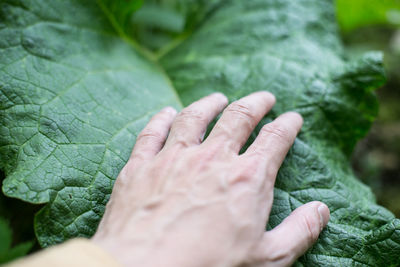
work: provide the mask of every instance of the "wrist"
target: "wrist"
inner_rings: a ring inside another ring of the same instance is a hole
[[[143,258],[144,252],[146,248],[145,244],[139,247],[133,244],[127,244],[117,238],[110,238],[105,236],[101,234],[95,233],[97,234],[90,239],[91,242],[105,251],[110,255],[123,266],[154,266],[152,265],[142,265],[145,263]]]
[[[211,267],[216,266],[221,267],[222,265],[217,262],[224,262],[223,259],[217,256],[213,257],[211,252],[207,257],[202,257],[203,253],[199,253],[199,252],[190,247],[183,248],[179,246],[179,242],[160,240],[149,242],[145,241],[125,242],[117,238],[113,238],[101,237],[100,235],[96,235],[90,240],[96,245],[104,250],[123,266],[137,266],[160,267],[174,267],[178,266],[193,267]],[[199,244],[199,250],[207,250],[207,243]],[[229,264],[223,266],[232,266],[234,265]]]

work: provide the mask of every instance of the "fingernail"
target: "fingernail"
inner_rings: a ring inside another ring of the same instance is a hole
[[[330,217],[330,213],[329,209],[326,204],[322,204],[318,206],[318,211],[320,218],[320,224],[321,230],[326,226],[328,222]]]
[[[177,112],[173,107],[169,106],[167,107],[166,107],[161,111],[166,112],[172,114],[176,114]]]

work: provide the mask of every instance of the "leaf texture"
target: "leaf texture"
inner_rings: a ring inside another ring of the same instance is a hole
[[[381,53],[369,53],[357,61],[349,62],[344,58],[335,20],[333,0],[264,0],[176,1],[180,9],[192,15],[190,6],[201,6],[201,12],[191,21],[190,32],[157,55],[150,54],[125,35],[113,14],[102,1],[54,0],[21,1],[1,0],[0,5],[0,165],[7,177],[3,184],[3,193],[33,203],[48,203],[35,217],[35,230],[41,246],[48,246],[76,236],[89,236],[93,234],[102,215],[116,176],[128,157],[136,136],[152,114],[168,104],[180,108],[211,92],[222,91],[233,101],[253,91],[268,90],[276,95],[277,103],[272,112],[257,128],[249,142],[253,139],[263,123],[288,110],[296,110],[304,116],[305,124],[279,173],[274,194],[274,204],[267,229],[273,228],[295,208],[311,200],[321,200],[331,208],[331,220],[315,245],[296,264],[300,266],[396,266],[400,264],[400,221],[384,208],[377,205],[371,191],[354,177],[349,164],[349,156],[356,142],[365,135],[377,112],[377,103],[372,91],[384,83]]]
[[[37,1],[2,1],[1,6],[2,27],[0,31],[1,105],[1,167],[5,170],[7,177],[3,184],[3,190],[6,195],[34,203],[50,203],[36,216],[35,227],[38,239],[42,246],[58,243],[75,235],[92,235],[102,215],[116,176],[128,157],[137,133],[143,128],[152,114],[166,105],[180,107],[180,103],[168,79],[159,67],[145,59],[120,37],[115,32],[99,5],[93,1]]]

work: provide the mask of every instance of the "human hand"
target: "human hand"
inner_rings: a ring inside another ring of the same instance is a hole
[[[322,202],[311,202],[298,208],[278,226],[272,230],[265,232],[265,227],[273,200],[273,187],[277,173],[302,124],[301,115],[291,112],[285,113],[263,127],[253,144],[242,155],[238,154],[256,125],[274,105],[275,99],[271,93],[257,92],[232,103],[225,109],[228,102],[226,97],[218,93],[206,97],[188,106],[178,114],[171,108],[164,109],[154,116],[138,137],[130,159],[120,173],[117,179],[103,218],[92,240],[115,256],[122,263],[129,266],[232,266],[244,265],[253,266],[289,266],[315,242],[320,232],[329,220],[329,209]],[[202,140],[209,123],[224,109],[222,115],[206,140]]]

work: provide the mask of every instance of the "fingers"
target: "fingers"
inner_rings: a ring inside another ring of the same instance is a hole
[[[306,204],[298,208],[278,226],[272,230],[265,233],[262,239],[254,251],[254,253],[251,257],[253,262],[258,264],[256,266],[268,266],[273,262],[277,266],[290,266],[295,260],[306,252],[316,241],[320,233],[329,221],[330,213],[328,208],[325,204],[315,201]]]
[[[172,123],[177,113],[176,110],[171,107],[167,107],[162,110],[154,116],[137,137],[135,145],[131,155],[131,159],[138,160],[146,160],[151,158],[155,156],[162,148],[167,137]]]
[[[253,130],[258,123],[270,109],[271,109],[275,102],[275,98],[271,93],[265,92],[256,92],[240,99],[240,100],[234,102],[228,106],[210,134],[205,143],[223,143],[236,153],[238,153],[241,148],[245,143]]]
[[[272,122],[263,126],[254,142],[252,144],[243,155],[245,157],[255,157],[260,164],[268,164],[269,171],[272,173],[276,173],[279,169],[288,151],[292,145],[303,123],[303,118],[297,113],[293,112],[289,112],[281,115]]]
[[[195,102],[182,110],[177,116],[171,128],[171,132],[165,145],[165,147],[176,145],[180,145],[186,147],[192,145],[196,145],[201,143],[209,123],[224,109],[228,102],[228,100],[222,93],[214,93]]]

